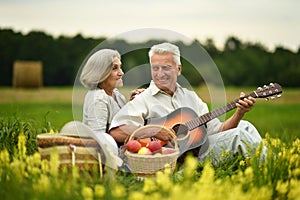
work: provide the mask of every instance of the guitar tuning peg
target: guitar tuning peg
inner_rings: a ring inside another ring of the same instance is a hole
[[[263,91],[262,87],[258,87],[257,90],[261,91],[262,89]]]
[[[266,85],[264,85],[263,88],[267,89],[270,88]]]
[[[281,96],[281,94],[278,94],[277,97],[280,98]]]
[[[269,101],[269,98],[265,98],[265,101]]]
[[[272,87],[275,87],[274,83],[272,83],[268,84]]]
[[[275,96],[271,96],[272,101],[274,98],[275,100]]]

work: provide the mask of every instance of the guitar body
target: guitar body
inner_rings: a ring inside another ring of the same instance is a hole
[[[260,87],[255,91],[241,98],[239,98],[231,102],[226,105],[204,114],[202,116],[198,116],[191,108],[184,107],[177,109],[165,117],[148,119],[145,121],[145,125],[149,124],[153,124],[162,125],[173,129],[177,137],[178,146],[181,154],[180,158],[186,157],[182,154],[187,151],[192,151],[193,155],[196,156],[198,155],[200,147],[205,143],[207,139],[207,135],[205,127],[205,124],[211,120],[235,108],[239,100],[246,98],[250,96],[254,98],[266,98],[271,97],[271,99],[274,99],[276,94],[280,98],[282,91],[282,89],[280,85],[276,83],[270,83],[269,86],[264,85],[263,87]]]
[[[154,124],[161,125],[172,128],[174,130],[177,137],[178,147],[179,145],[180,152],[184,152],[195,148],[200,146],[206,141],[207,137],[206,130],[204,126],[203,125],[193,129],[194,130],[189,130],[189,128],[184,124],[187,122],[193,120],[193,119],[198,117],[198,115],[190,108],[186,107],[182,107],[182,108],[177,109],[168,115],[160,118],[153,118],[146,120],[145,125],[148,124]]]

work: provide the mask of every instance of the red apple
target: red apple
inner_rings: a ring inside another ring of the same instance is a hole
[[[169,148],[165,148],[162,150],[162,154],[167,155],[165,154],[170,154],[175,153],[175,149]]]
[[[141,148],[142,147],[140,143],[136,140],[130,140],[126,145],[126,149],[131,152],[133,153],[137,153]]]
[[[146,147],[141,147],[139,151],[138,150],[138,154],[145,155],[152,155],[152,154],[151,150]]]
[[[148,145],[147,147],[154,153],[152,154],[158,153],[162,153],[162,147],[160,143],[161,142],[155,141],[151,141]]]

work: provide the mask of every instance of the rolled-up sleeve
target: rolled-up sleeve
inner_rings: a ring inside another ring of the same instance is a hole
[[[144,114],[148,112],[147,111],[145,108],[145,106],[141,100],[135,99],[134,104],[133,101],[128,102],[118,113],[114,116],[110,126],[110,129],[123,125],[127,125],[140,126],[144,125]]]

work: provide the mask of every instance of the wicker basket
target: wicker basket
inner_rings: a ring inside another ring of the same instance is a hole
[[[146,129],[151,128],[158,128],[166,130],[171,136],[173,140],[174,144],[174,147],[172,147],[175,151],[174,153],[158,155],[143,155],[135,153],[132,153],[126,150],[125,153],[125,157],[126,155],[128,161],[129,167],[132,173],[138,176],[146,177],[150,177],[155,176],[157,171],[163,171],[166,167],[170,167],[172,173],[174,171],[179,153],[178,145],[176,137],[169,129],[163,126],[159,125],[148,125],[146,126],[140,127],[140,128],[133,132],[133,133],[130,137],[127,142],[131,140],[135,139],[136,135],[138,135],[145,131]]]
[[[61,169],[65,167],[69,168],[76,165],[80,170],[86,170],[91,171],[95,169],[95,168],[99,170],[101,177],[103,173],[103,163],[105,159],[104,155],[99,145],[94,139],[90,138],[83,138],[72,136],[66,136],[58,134],[44,133],[46,134],[41,134],[37,135],[37,143],[39,151],[42,159],[50,160],[50,157],[53,152],[57,152],[59,155],[59,168]]]

